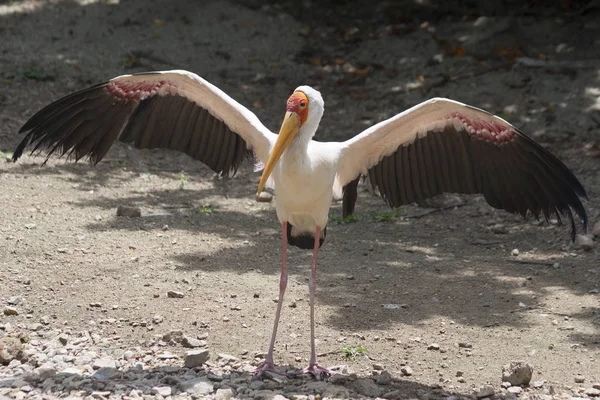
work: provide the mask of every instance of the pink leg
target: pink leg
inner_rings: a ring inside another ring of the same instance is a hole
[[[315,335],[314,313],[316,289],[316,266],[321,232],[321,228],[317,226],[316,230],[313,254],[313,259],[311,271],[311,275],[309,281],[310,307],[310,316],[311,330],[310,334],[311,344],[311,355],[308,367],[303,370],[304,373],[310,373],[320,380],[325,375],[329,375],[332,373],[329,369],[322,367],[317,364],[316,356]]]
[[[265,371],[269,371],[278,372],[275,367],[273,355],[277,332],[283,301],[288,279],[287,266],[287,222],[282,223],[282,264],[280,278],[280,287],[279,296],[275,319],[269,349],[265,361],[258,366],[255,371],[257,375]]]

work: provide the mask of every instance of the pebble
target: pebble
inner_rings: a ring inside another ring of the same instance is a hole
[[[261,193],[256,196],[256,201],[259,202],[271,202],[273,198],[273,197],[270,193],[263,191]]]
[[[172,392],[172,388],[169,386],[160,386],[156,387],[153,387],[151,391],[151,393],[156,395],[157,394],[163,397],[166,397],[171,396]]]
[[[593,228],[592,229],[592,234],[596,237],[600,238],[600,221],[599,221],[595,223]]]
[[[192,368],[202,366],[205,362],[209,360],[210,354],[208,349],[201,350],[191,350],[187,352],[184,361],[184,366],[188,368]]]
[[[577,249],[581,249],[585,251],[589,251],[593,249],[594,245],[594,243],[591,235],[586,235],[578,234],[575,239],[575,243],[574,244]]]
[[[200,340],[192,337],[186,336],[184,335],[181,341],[181,344],[185,347],[191,348],[204,347],[208,344],[205,340]]]
[[[576,375],[574,378],[575,383],[584,383],[585,381],[585,377],[581,375]]]
[[[96,370],[103,368],[116,368],[116,364],[115,360],[112,359],[107,357],[105,357],[94,360],[92,366],[93,369]]]
[[[495,393],[495,389],[491,385],[487,385],[482,387],[476,392],[475,396],[479,399],[487,397],[493,397]]]
[[[427,349],[430,350],[436,350],[434,351],[440,350],[440,345],[437,343],[432,343],[428,345]]]
[[[141,217],[141,209],[138,207],[122,206],[118,206],[117,208],[116,215],[120,217],[136,218]]]
[[[502,382],[509,382],[512,386],[524,385],[528,385],[532,378],[533,372],[533,367],[529,364],[522,361],[517,361],[504,365],[502,368]]]
[[[215,396],[215,400],[229,400],[234,397],[234,394],[232,389],[228,388],[226,389],[218,389],[216,392]]]
[[[18,310],[14,307],[10,306],[5,306],[3,311],[4,315],[11,316],[15,316],[19,314]]]
[[[21,341],[17,338],[7,336],[0,338],[0,364],[8,364],[14,360],[19,358],[21,354],[23,347]]]
[[[402,374],[402,375],[407,376],[411,376],[413,375],[413,371],[411,367],[407,366],[402,366],[400,370]]]
[[[212,393],[214,388],[214,383],[205,377],[202,377],[180,382],[179,387],[180,385],[181,390],[193,395],[204,395]]]
[[[169,290],[168,292],[167,290],[167,297],[172,298],[183,298],[185,293],[177,291],[173,290]]]
[[[516,395],[520,394],[524,391],[523,390],[520,386],[512,386],[508,388],[507,391]]]
[[[518,256],[520,253],[518,249],[516,248],[512,250],[511,253],[512,256]]]
[[[594,388],[587,388],[584,393],[588,396],[592,397],[596,397],[600,396],[600,389]]]

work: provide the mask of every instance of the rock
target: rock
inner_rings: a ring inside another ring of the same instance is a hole
[[[8,364],[12,361],[16,359],[20,359],[22,352],[23,347],[21,341],[17,338],[7,336],[0,339],[0,364]]]
[[[15,307],[9,306],[5,306],[3,311],[4,315],[11,316],[15,316],[19,314],[18,311]]]
[[[512,386],[507,389],[507,391],[510,393],[517,395],[522,393],[523,389],[519,386]]]
[[[487,397],[493,397],[495,393],[495,389],[491,385],[487,385],[480,388],[475,395],[478,399],[484,398]]]
[[[495,224],[489,229],[495,234],[507,234],[508,232],[508,230],[505,225],[501,224]]]
[[[584,393],[588,396],[593,397],[599,397],[600,395],[600,389],[594,388],[587,388]]]
[[[429,344],[427,348],[429,350],[436,350],[436,351],[440,349],[440,345],[437,343],[431,343],[433,344]]]
[[[67,344],[69,340],[69,336],[67,334],[63,333],[58,336],[58,340],[63,346],[67,345]]]
[[[586,235],[578,234],[575,239],[575,243],[574,243],[576,248],[581,249],[585,251],[589,251],[593,249],[594,245],[594,243],[591,235]]]
[[[262,191],[261,193],[256,196],[256,201],[259,202],[271,202],[273,198],[273,197],[270,193]]]
[[[207,342],[205,340],[201,340],[191,337],[187,336],[183,336],[182,340],[181,342],[184,347],[193,348],[202,347],[206,346]]]
[[[159,395],[163,397],[166,397],[171,396],[172,392],[172,388],[169,386],[161,386],[157,387],[153,387],[151,391],[151,393],[155,395]]]
[[[208,348],[201,350],[192,350],[187,352],[185,357],[184,364],[185,367],[190,368],[198,367],[202,365],[209,360],[210,356]]]
[[[518,249],[516,248],[512,250],[511,253],[512,256],[518,256],[520,253]]]
[[[400,370],[402,374],[402,375],[407,376],[411,376],[413,375],[413,371],[411,367],[407,366],[402,366]]]
[[[219,354],[217,357],[217,361],[227,364],[240,362],[239,358],[232,355],[226,354]]]
[[[366,378],[362,378],[356,380],[352,385],[353,389],[360,394],[369,397],[374,397],[372,398],[379,397],[385,390],[381,388],[370,379]]]
[[[352,398],[357,396],[351,396],[349,390],[343,386],[335,385],[331,385],[321,394],[321,398],[336,399],[347,399]]]
[[[46,380],[46,379],[54,377],[56,374],[56,370],[53,364],[51,363],[46,363],[34,369],[34,374],[42,381]]]
[[[232,389],[228,388],[226,389],[218,389],[216,392],[215,396],[215,400],[229,400],[234,397],[234,394]]]
[[[152,319],[152,323],[157,325],[163,322],[164,321],[164,317],[160,315],[154,315]],[[183,294],[180,296],[183,297]]]
[[[514,386],[524,385],[528,385],[532,378],[533,372],[533,367],[529,364],[522,361],[516,361],[509,364],[504,365],[502,368],[502,381],[507,382]]]
[[[180,382],[179,386],[180,386],[181,390],[193,395],[203,395],[212,393],[214,388],[214,384],[210,380],[205,377]]]
[[[574,380],[576,384],[577,383],[583,383],[585,382],[585,378],[584,376],[579,374],[580,375],[575,376]]]
[[[390,385],[392,382],[393,378],[391,374],[387,371],[382,371],[375,379],[376,383],[379,385]]]
[[[374,363],[373,365],[373,369],[377,371],[381,371],[384,370],[384,365],[380,363]]]
[[[108,357],[103,357],[93,361],[92,367],[95,371],[96,370],[103,368],[111,368],[113,369],[117,367],[116,364],[115,360],[112,359]]]
[[[600,220],[598,223],[597,221],[592,229],[592,233],[595,237],[599,237],[600,239]]]
[[[167,297],[172,298],[183,298],[185,293],[177,291],[173,290],[169,290],[168,292],[167,290]]]
[[[535,381],[531,384],[533,388],[539,389],[543,387],[545,383],[545,381],[541,380],[543,381]]]
[[[120,217],[136,218],[141,217],[141,210],[139,207],[119,206],[117,208],[116,215]]]
[[[464,371],[460,370],[457,370],[455,376],[458,377],[462,377],[464,375]]]
[[[356,380],[356,375],[335,374],[328,378],[328,382],[335,385],[343,385]]]

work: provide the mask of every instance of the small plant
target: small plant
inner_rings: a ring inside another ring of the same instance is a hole
[[[179,187],[180,190],[184,190],[185,189],[185,185],[186,181],[185,176],[183,171],[181,171],[179,175],[180,186]]]
[[[39,67],[32,67],[18,72],[15,76],[16,79],[21,80],[49,81],[54,81],[55,77],[51,74],[47,72],[43,69]]]
[[[355,347],[345,346],[340,348],[340,352],[344,355],[346,359],[349,359],[354,358],[358,356],[367,354],[368,352],[366,348],[362,345]]]
[[[336,214],[329,215],[329,219],[332,223],[341,225],[344,224],[355,223],[359,221],[359,217],[358,214],[352,214],[346,217],[345,218],[341,216]]]
[[[196,213],[201,213],[206,215],[210,215],[214,213],[216,207],[212,205],[208,204],[209,205],[202,205],[198,207],[195,209]]]
[[[12,161],[13,153],[8,151],[0,151],[0,160],[3,159],[7,162],[11,162]]]
[[[371,214],[371,218],[372,222],[378,223],[379,222],[389,222],[402,215],[402,210],[397,209],[395,210],[388,210],[377,212],[372,212]]]

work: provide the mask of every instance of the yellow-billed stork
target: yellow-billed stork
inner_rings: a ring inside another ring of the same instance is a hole
[[[443,192],[464,193],[481,193],[491,206],[525,216],[529,210],[536,218],[567,215],[571,222],[571,237],[576,231],[572,210],[581,218],[585,231],[588,224],[586,212],[579,198],[587,199],[584,188],[571,171],[553,155],[506,121],[485,111],[449,99],[437,98],[424,102],[373,126],[345,142],[318,142],[313,140],[324,111],[324,102],[319,92],[308,86],[299,86],[287,101],[286,113],[278,136],[266,128],[252,112],[200,77],[187,71],[174,70],[121,76],[62,98],[44,108],[27,121],[20,132],[27,134],[14,153],[13,160],[17,160],[29,144],[34,145],[32,153],[43,150],[80,159],[87,156],[94,163],[99,162],[117,139],[140,148],[165,148],[183,152],[204,163],[216,172],[225,175],[236,171],[242,160],[253,153],[265,165],[258,188],[259,194],[269,182],[274,185],[276,213],[282,228],[283,258],[280,277],[279,298],[268,354],[256,371],[274,370],[273,350],[288,277],[286,262],[287,244],[314,250],[310,280],[311,357],[306,372],[319,376],[328,370],[317,364],[315,345],[314,318],[317,252],[325,239],[329,210],[334,196],[343,196],[343,214],[353,213],[360,176],[367,176],[392,208],[426,199]]]

